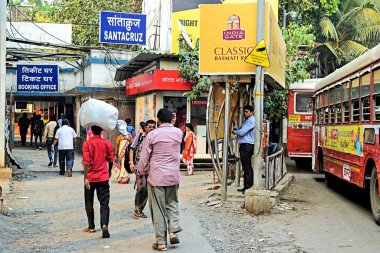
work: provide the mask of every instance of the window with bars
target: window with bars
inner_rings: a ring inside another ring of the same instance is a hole
[[[350,86],[349,82],[347,82],[342,85],[342,99],[343,105],[342,103],[343,109],[343,121],[344,123],[348,123],[349,121],[350,113],[349,106],[349,102]]]
[[[351,121],[353,122],[357,122],[359,121],[360,113],[359,93],[359,78],[356,78],[351,81],[351,100],[352,116]]]
[[[373,72],[373,111],[374,119],[372,120],[379,121],[380,121],[380,69],[378,69]]]
[[[370,119],[370,113],[371,115],[370,108],[370,73],[367,73],[361,77],[361,87],[360,85],[361,93],[361,106],[362,110],[361,115],[361,120],[364,121],[369,121]]]

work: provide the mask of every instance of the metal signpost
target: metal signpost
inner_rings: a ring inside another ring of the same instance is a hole
[[[25,65],[19,64],[21,65],[17,65],[17,91],[26,91],[47,92],[59,92],[58,81],[58,65]]]
[[[100,21],[99,38],[100,43],[124,44],[135,45],[146,45],[146,15],[138,14],[134,14],[115,12],[101,11],[99,17]]]

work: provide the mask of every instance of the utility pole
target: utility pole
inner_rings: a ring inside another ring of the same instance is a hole
[[[227,196],[227,188],[228,166],[228,159],[229,137],[230,131],[229,133],[230,127],[230,106],[231,108],[230,101],[230,84],[228,78],[228,76],[224,76],[225,86],[225,96],[224,117],[224,130],[223,135],[224,133],[223,144],[223,167],[222,165],[223,173],[223,179],[221,192],[221,196],[223,200],[226,200]]]
[[[270,191],[265,190],[262,178],[262,165],[263,165],[261,153],[262,153],[262,141],[263,121],[263,112],[264,90],[264,72],[262,66],[256,65],[255,82],[255,102],[254,115],[255,119],[254,140],[254,153],[253,176],[253,190],[249,189],[245,194],[245,209],[249,212],[257,215],[261,213],[269,213],[270,207]],[[256,43],[258,43],[264,39],[265,15],[266,15],[265,8],[265,0],[257,0],[257,32]]]
[[[263,128],[263,110],[264,88],[264,72],[262,66],[256,65],[255,84],[255,102],[254,115],[256,126],[255,125],[254,138],[255,143],[254,148],[254,165],[253,169],[254,181],[253,189],[259,190],[263,188],[262,179],[261,177],[262,173],[262,157],[261,159],[262,147],[261,143],[262,135],[261,135]],[[265,13],[265,0],[258,0],[257,5],[257,32],[256,43],[264,39]]]
[[[5,168],[5,121],[6,99],[6,95],[5,91],[6,87],[6,11],[7,1],[2,0],[0,4],[0,123],[0,169]]]

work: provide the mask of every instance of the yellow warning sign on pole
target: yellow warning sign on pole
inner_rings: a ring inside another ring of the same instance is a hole
[[[245,59],[245,62],[248,63],[265,67],[269,67],[270,65],[267,50],[266,45],[264,40],[261,40],[254,48]]]

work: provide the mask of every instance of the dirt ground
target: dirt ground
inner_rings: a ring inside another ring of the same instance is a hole
[[[222,202],[215,197],[218,190],[207,190],[212,184],[212,172],[197,173],[194,177],[182,177],[180,189],[180,210],[184,231],[180,236],[183,240],[178,248],[168,248],[173,252],[279,252],[283,253],[310,252],[353,252],[370,253],[379,251],[380,243],[380,227],[373,221],[369,207],[367,194],[347,185],[343,187],[331,188],[326,187],[323,175],[314,175],[308,170],[300,170],[293,167],[289,170],[295,177],[295,181],[278,206],[272,209],[270,215],[254,217],[241,208],[244,198]],[[77,171],[72,178],[64,177],[52,172],[30,172],[12,181],[11,190],[4,203],[4,215],[0,215],[0,252],[111,252],[152,252],[150,246],[154,239],[150,218],[142,220],[133,220],[133,184],[125,185],[111,183],[111,202],[110,239],[102,240],[100,231],[94,234],[83,233],[82,229],[86,226],[86,218],[84,208],[82,183],[83,175]],[[98,220],[98,204],[95,200],[95,213]],[[211,201],[220,201],[213,206],[207,205]],[[147,208],[146,213],[151,217]]]

